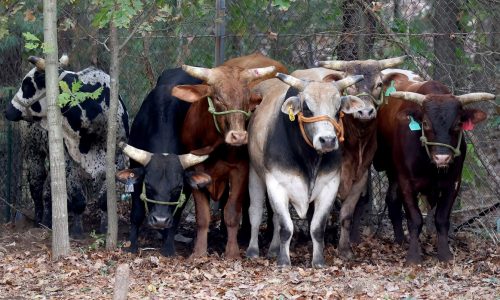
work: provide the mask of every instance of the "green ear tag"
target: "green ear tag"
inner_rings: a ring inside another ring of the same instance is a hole
[[[411,131],[414,131],[421,130],[421,128],[418,122],[414,120],[412,116],[408,116],[410,120],[409,127]]]
[[[390,83],[390,85],[386,90],[385,92],[385,96],[390,96],[391,93],[396,92],[396,89],[394,85],[395,85],[395,81],[393,79]]]

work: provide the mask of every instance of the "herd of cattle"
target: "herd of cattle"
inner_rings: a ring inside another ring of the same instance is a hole
[[[139,228],[146,221],[147,225],[161,231],[164,239],[161,254],[168,256],[175,255],[174,238],[186,200],[192,195],[196,211],[197,234],[192,256],[199,257],[207,254],[207,235],[211,218],[209,200],[225,202],[223,216],[227,231],[226,258],[240,257],[237,235],[243,215],[243,227],[251,226],[247,257],[259,257],[258,235],[266,199],[272,209],[273,236],[268,252],[269,257],[277,257],[278,266],[290,265],[289,248],[294,228],[289,209],[291,203],[300,218],[309,218],[313,244],[312,267],[325,266],[323,253],[326,224],[336,197],[341,201],[339,255],[345,258],[352,258],[351,243],[359,242],[358,215],[354,213],[359,200],[366,192],[369,168],[372,162],[376,170],[386,172],[389,182],[386,200],[397,244],[404,241],[402,206],[408,222],[409,244],[406,260],[410,265],[422,261],[419,237],[423,223],[417,196],[424,195],[432,206],[436,206],[437,254],[442,262],[453,258],[448,243],[451,210],[459,189],[466,147],[463,131],[471,129],[486,118],[484,111],[464,108],[467,104],[494,99],[494,94],[477,93],[455,96],[440,82],[423,80],[411,71],[394,69],[405,61],[405,57],[360,61],[320,61],[315,68],[289,72],[284,65],[261,54],[255,54],[232,59],[214,69],[185,66],[164,71],[142,105],[129,130],[127,111],[121,100],[117,116],[118,128],[117,178],[132,195],[130,239],[130,252],[137,252]],[[89,199],[97,199],[102,209],[106,209],[105,176],[106,128],[109,106],[109,76],[100,70],[89,68],[75,73],[64,69],[68,57],[62,57],[58,79],[67,83],[82,82],[81,91],[89,93],[103,87],[98,100],[88,99],[73,107],[62,107],[64,140],[67,158],[69,208],[73,214],[72,235],[82,235],[81,216]],[[50,226],[50,197],[42,197],[47,180],[44,159],[47,154],[47,104],[45,96],[44,59],[30,56],[29,61],[36,66],[24,77],[20,88],[6,109],[6,118],[12,121],[24,120],[34,123],[27,134],[30,188],[35,202],[36,221]],[[123,154],[130,158],[130,168],[125,170],[126,160]]]

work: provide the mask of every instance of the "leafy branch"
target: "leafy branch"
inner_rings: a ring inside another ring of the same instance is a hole
[[[65,81],[59,81],[59,85],[61,92],[58,97],[58,105],[61,107],[68,105],[71,107],[75,106],[84,101],[88,99],[97,100],[103,91],[103,87],[100,87],[93,92],[82,92],[81,89],[84,84],[80,81],[75,80],[72,84],[71,89]]]

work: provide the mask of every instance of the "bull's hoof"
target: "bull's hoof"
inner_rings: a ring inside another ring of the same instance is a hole
[[[439,260],[439,261],[444,262],[448,262],[452,260],[453,260],[453,255],[449,249],[446,251],[440,251],[438,250],[437,256]]]
[[[163,246],[160,250],[160,252],[163,256],[168,257],[174,257],[176,254],[175,247],[168,245],[170,246]]]
[[[312,267],[318,269],[325,268],[326,266],[326,265],[325,261],[323,257],[315,259],[313,259],[312,263]]]
[[[361,243],[361,236],[359,232],[351,231],[350,238],[350,243],[356,245],[357,245]]]
[[[354,254],[350,247],[346,248],[340,248],[339,250],[339,254],[342,259],[347,260],[352,260],[354,258]]]
[[[258,258],[259,256],[259,250],[255,248],[248,248],[246,252],[246,257],[249,258],[253,259],[254,258]]]
[[[291,266],[291,262],[289,257],[285,255],[280,255],[278,256],[277,265],[280,267],[287,267]]]
[[[236,252],[225,252],[224,257],[225,255],[226,259],[240,259],[241,257],[239,253],[239,250],[238,252],[234,253]]]
[[[133,254],[137,254],[138,252],[138,246],[129,246],[131,247],[127,247],[123,248],[125,252],[131,253]]]
[[[405,265],[408,266],[418,265],[422,263],[423,261],[423,259],[421,255],[420,254],[408,253],[406,257]]]

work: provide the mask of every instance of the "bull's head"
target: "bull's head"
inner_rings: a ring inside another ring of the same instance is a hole
[[[355,118],[362,120],[370,120],[376,117],[376,107],[381,104],[379,100],[381,94],[383,82],[384,82],[383,77],[382,70],[395,67],[405,62],[406,56],[402,56],[383,60],[345,61],[320,61],[315,64],[319,66],[338,71],[340,71],[326,77],[325,79],[331,80],[339,80],[354,75],[359,74],[364,76],[364,80],[356,83],[346,89],[347,94],[352,95],[356,95],[363,100],[365,104],[365,108],[352,114]]]
[[[238,67],[222,66],[211,69],[194,67],[183,65],[183,69],[189,74],[194,77],[204,80],[206,84],[196,85],[181,85],[177,86],[172,89],[172,95],[182,100],[190,102],[195,102],[210,97],[216,111],[215,119],[217,128],[224,137],[225,142],[230,145],[239,146],[247,143],[248,139],[246,128],[246,122],[250,112],[254,110],[256,106],[261,100],[260,96],[252,93],[249,88],[249,84],[251,81],[265,77],[276,72],[274,66],[261,68],[247,69],[243,69]]]
[[[307,81],[288,75],[278,73],[277,77],[285,83],[298,90],[298,95],[287,98],[282,105],[281,111],[288,115],[296,115],[300,113],[307,118],[326,116],[329,119],[315,122],[309,122],[304,125],[305,131],[307,136],[315,150],[321,153],[325,153],[338,149],[339,145],[338,136],[334,125],[330,120],[332,119],[338,121],[340,112],[351,114],[365,108],[362,100],[354,96],[341,96],[339,91],[363,79],[362,75],[348,77],[339,81],[333,82],[325,82]]]
[[[145,188],[145,198],[152,200],[152,201],[143,200],[147,206],[150,213],[147,218],[147,224],[151,227],[158,229],[167,228],[172,226],[173,216],[176,206],[171,203],[179,201],[184,185],[185,180],[193,188],[198,189],[204,187],[211,182],[210,176],[202,172],[184,171],[188,168],[204,161],[208,156],[198,156],[191,154],[178,155],[163,153],[151,153],[131,146],[121,142],[120,146],[125,154],[135,161],[141,164],[143,167],[119,171],[116,176],[119,181],[126,184],[131,184],[142,183],[133,189],[142,193],[143,183]]]
[[[413,102],[418,104],[421,109],[411,109],[398,117],[406,120],[410,116],[415,120],[420,123],[426,140],[430,142],[429,150],[429,154],[432,161],[438,168],[446,168],[453,160],[454,156],[457,156],[459,152],[453,153],[453,148],[460,149],[460,138],[462,129],[470,130],[478,123],[486,119],[486,113],[477,109],[464,109],[463,106],[476,102],[496,99],[495,95],[487,93],[472,93],[459,96],[455,96],[451,94],[430,94],[424,95],[411,92],[392,92],[391,97]],[[435,143],[443,144],[450,146],[432,145]]]
[[[30,56],[27,60],[35,66],[35,67],[29,71],[22,81],[20,88],[11,101],[8,106],[5,113],[7,119],[13,121],[18,121],[22,119],[29,121],[36,121],[47,116],[47,111],[45,78],[45,63],[44,59],[32,56]],[[60,67],[65,67],[68,63],[68,55],[64,55],[59,59]]]

